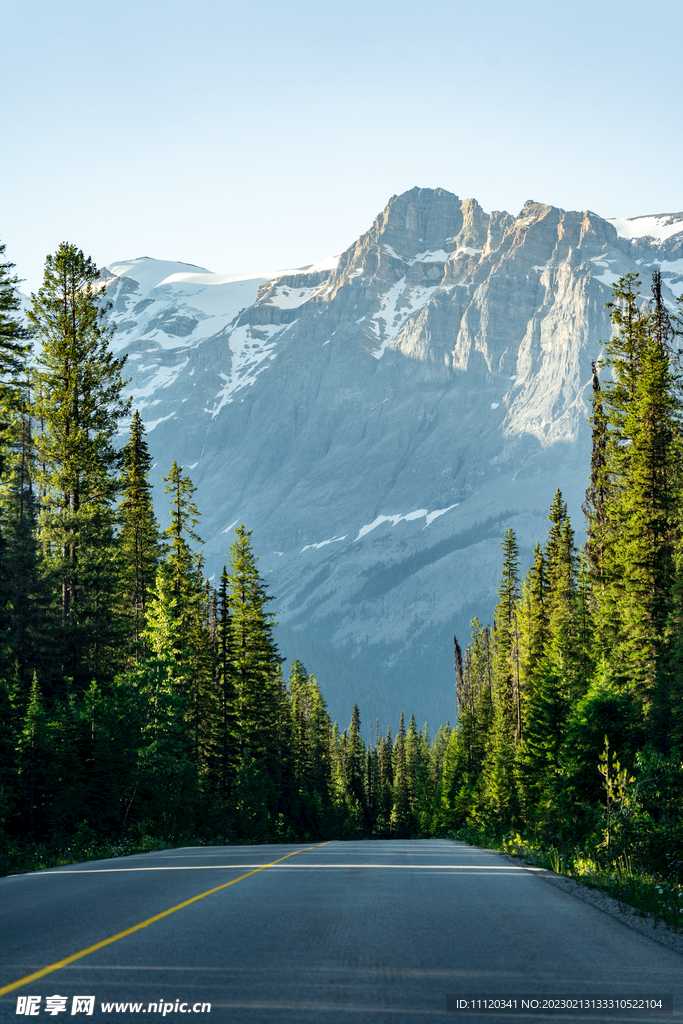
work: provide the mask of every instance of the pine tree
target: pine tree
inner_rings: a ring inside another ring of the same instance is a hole
[[[484,789],[494,757],[494,669],[489,630],[475,617],[471,622],[471,642],[466,650],[463,676],[469,707],[459,713],[455,728],[451,731],[449,723],[438,731],[431,753],[434,794],[429,814],[422,816],[423,827],[428,825],[432,834],[444,828],[456,827],[463,824],[470,810],[485,800]]]
[[[361,735],[361,722],[358,704],[354,702],[351,721],[348,732],[348,738],[346,758],[346,785],[351,798],[358,803],[359,807],[365,812],[364,770],[365,766],[365,750]]]
[[[27,383],[27,362],[31,347],[31,333],[23,322],[22,311],[22,298],[19,294],[18,288],[20,281],[12,271],[15,264],[1,261],[5,253],[6,246],[0,243],[0,475],[5,467],[2,460],[7,439],[5,435],[22,403],[26,399]]]
[[[18,739],[21,733],[22,721],[22,713],[28,701],[22,703],[17,699],[16,686],[12,680],[0,676],[0,850],[4,844],[11,820],[19,809],[24,810],[19,805],[18,782]]]
[[[216,648],[211,617],[212,597],[209,582],[203,578],[203,561],[200,557],[197,565],[195,582],[197,597],[195,615],[191,618],[188,639],[188,669],[191,691],[191,727],[193,739],[195,760],[201,773],[203,782],[213,788],[217,774],[218,739],[217,730],[220,720],[220,697],[216,683],[215,665],[216,661]]]
[[[546,558],[538,542],[534,549],[534,561],[527,573],[523,583],[518,615],[520,635],[520,657],[521,663],[523,722],[526,723],[526,705],[533,690],[541,662],[546,653],[549,641],[550,625],[549,621],[550,585],[548,578]]]
[[[203,543],[193,528],[199,523],[200,514],[192,498],[196,489],[174,460],[168,475],[164,479],[164,493],[172,496],[170,515],[171,522],[163,534],[167,550],[166,560],[157,568],[154,593],[146,608],[148,625],[142,639],[149,643],[157,655],[166,657],[176,665],[176,675],[182,686],[189,692],[188,667],[191,659],[190,640],[193,624],[202,614],[203,589],[200,570],[200,556],[190,545]]]
[[[673,363],[673,328],[661,296],[661,276],[653,275],[653,301],[649,310],[639,304],[639,278],[630,274],[619,281],[611,307],[615,333],[606,346],[606,365],[612,376],[601,385],[606,429],[603,511],[601,586],[595,597],[595,629],[600,652],[610,657],[617,681],[637,694],[647,714],[655,697],[667,658],[668,628],[675,586],[675,554],[680,534],[678,511],[681,482],[681,403],[678,375]]]
[[[581,665],[577,620],[578,609],[577,598],[577,554],[574,542],[574,534],[562,494],[558,488],[548,516],[551,525],[545,551],[545,557],[548,586],[548,632],[547,653],[569,699],[585,692],[587,680],[579,680]]]
[[[50,795],[50,770],[51,754],[48,719],[38,678],[34,676],[18,745],[18,763],[19,805],[23,816],[28,826],[26,830],[31,837],[40,836],[46,826]]]
[[[412,811],[412,802],[406,757],[406,732],[403,712],[401,712],[399,728],[393,750],[393,775],[394,779],[393,794],[393,806],[391,814],[391,832],[393,837],[403,839],[412,838],[416,828],[416,824]]]
[[[26,450],[27,360],[30,349],[30,336],[21,319],[21,300],[18,288],[19,280],[13,273],[14,265],[8,262],[0,262],[0,481],[4,476],[5,488],[0,500],[0,671],[8,680],[17,666],[24,691],[29,687],[33,666],[24,668],[23,657],[30,653],[26,648],[25,639],[28,609],[23,598],[35,585],[35,559],[28,557],[35,554],[35,545],[27,534],[26,519],[21,517],[26,497],[26,477],[17,479],[17,463],[24,470],[30,458]],[[7,248],[0,243],[0,261]],[[27,570],[29,577],[21,577],[22,569]],[[17,526],[17,516],[22,524]]]
[[[219,720],[217,741],[220,764],[220,790],[224,798],[228,797],[233,783],[236,770],[235,719],[236,696],[234,670],[233,640],[229,602],[229,577],[225,565],[222,571],[217,597],[217,682],[219,706]]]
[[[194,528],[198,523],[200,514],[193,498],[196,489],[174,461],[165,482],[164,493],[171,495],[170,525],[164,532],[168,551],[167,558],[157,569],[155,589],[147,606],[147,627],[141,638],[164,668],[174,687],[186,700],[185,720],[194,763],[203,776],[213,774],[216,757],[216,725],[219,701],[215,684],[215,646],[211,631],[211,596],[203,578],[203,560],[190,544],[203,543]]]
[[[282,660],[273,637],[273,615],[267,609],[271,598],[267,593],[266,584],[258,572],[257,561],[250,542],[251,532],[240,526],[230,550],[229,583],[229,605],[235,692],[234,715],[234,731],[236,750],[243,765],[253,760],[261,773],[258,785],[265,793],[275,776],[278,754],[277,731],[280,697],[278,671]],[[271,787],[269,799],[272,805],[275,798]]]
[[[416,828],[419,834],[429,829],[432,807],[435,780],[431,776],[429,755],[430,747],[427,725],[421,730],[417,729],[414,716],[412,713],[406,737],[406,765],[412,799],[412,810]]]
[[[379,777],[376,799],[377,803],[376,824],[376,830],[379,835],[390,835],[390,822],[393,803],[393,742],[390,728],[388,728],[386,735],[379,740],[377,754]]]
[[[590,481],[582,508],[587,522],[587,539],[585,550],[588,571],[593,582],[596,593],[603,593],[605,584],[605,546],[607,539],[607,499],[608,477],[606,463],[607,437],[607,422],[602,397],[598,368],[594,360],[591,364],[592,372],[592,415],[590,421],[592,428],[592,444]]]
[[[379,809],[379,799],[380,793],[378,752],[377,747],[368,746],[366,750],[364,787],[365,791],[367,828],[370,834],[376,833],[377,818]]]
[[[577,580],[576,589],[577,611],[577,647],[579,663],[578,668],[579,679],[585,693],[595,670],[595,625],[593,615],[594,602],[592,597],[591,576],[586,550],[586,544],[579,549],[577,565]]]
[[[639,305],[639,276],[629,273],[614,286],[614,299],[607,305],[610,310],[614,332],[605,344],[606,357],[602,365],[610,372],[600,384],[600,403],[594,406],[594,442],[599,444],[602,461],[594,455],[598,471],[591,475],[590,501],[586,506],[589,512],[589,563],[599,578],[600,587],[594,596],[596,639],[601,653],[610,655],[619,644],[621,632],[620,607],[623,595],[624,570],[621,544],[624,528],[622,501],[624,484],[629,478],[632,440],[627,431],[627,419],[635,398],[642,367],[643,354],[648,344],[648,318]],[[594,505],[593,490],[599,494],[599,505]],[[593,475],[597,482],[593,488]]]
[[[62,676],[74,679],[81,690],[88,686],[93,676],[110,675],[115,663],[119,629],[114,611],[116,586],[113,503],[119,486],[117,476],[120,459],[115,443],[119,420],[126,415],[130,404],[122,398],[124,359],[113,356],[109,343],[116,326],[108,320],[110,304],[103,301],[96,265],[74,246],[64,242],[53,256],[47,256],[43,285],[33,298],[28,320],[42,346],[34,375],[35,408],[39,427],[36,440],[42,471],[43,496],[40,526],[43,543],[48,555],[58,600]]]
[[[485,769],[489,799],[497,815],[506,821],[514,815],[515,797],[514,772],[514,754],[521,730],[521,697],[519,687],[519,635],[517,619],[517,604],[519,596],[519,554],[515,534],[511,528],[504,533],[502,544],[503,557],[501,578],[498,589],[499,601],[495,611],[493,642],[494,685],[493,694],[493,717],[492,736]]]
[[[296,814],[299,833],[305,838],[312,838],[323,833],[331,824],[333,815],[331,790],[330,737],[329,715],[317,681],[314,675],[308,675],[302,663],[296,659],[291,664],[288,687],[291,715],[291,757],[298,795]]]
[[[572,703],[584,694],[588,680],[582,676],[583,654],[579,638],[577,586],[577,556],[566,504],[558,488],[548,515],[550,525],[547,543],[543,552],[537,546],[534,565],[526,577],[523,603],[527,637],[527,653],[531,655],[525,666],[524,719],[524,736],[516,752],[516,777],[523,810],[529,821],[547,815],[546,806],[553,803],[559,759]]]
[[[189,626],[189,621],[196,613],[197,595],[197,580],[200,564],[200,557],[193,549],[190,543],[199,544],[204,543],[194,530],[200,519],[200,514],[193,497],[196,490],[190,478],[182,473],[181,467],[174,461],[170,469],[168,476],[164,478],[164,493],[172,496],[170,512],[171,521],[164,533],[168,549],[167,560],[175,596],[179,602],[178,615],[182,626]]]
[[[23,401],[17,411],[9,434],[10,440],[5,460],[5,474],[0,503],[1,536],[0,547],[6,603],[2,610],[3,630],[3,673],[8,679],[16,675],[22,702],[27,696],[35,670],[45,678],[54,655],[44,628],[49,598],[41,570],[37,531],[38,506],[34,488],[35,470],[35,449],[32,432],[32,420],[29,401]]]
[[[129,624],[131,657],[137,662],[144,654],[142,634],[146,626],[146,611],[150,593],[155,585],[157,567],[162,553],[158,526],[154,513],[148,476],[152,463],[145,437],[145,429],[137,409],[131,421],[129,439],[123,450],[122,496],[118,511],[120,527],[118,544],[121,555],[121,585],[124,603],[124,615]]]
[[[624,420],[624,432],[629,441],[629,473],[619,502],[622,531],[620,538],[620,560],[622,567],[622,583],[619,604],[621,623],[619,653],[628,673],[629,683],[648,709],[658,682],[658,666],[664,654],[674,574],[674,556],[678,510],[681,494],[681,402],[670,359],[672,328],[661,297],[661,276],[657,271],[653,276],[654,309],[649,319],[647,343],[643,347],[635,391]]]
[[[314,674],[308,676],[308,699],[310,711],[309,730],[311,754],[311,775],[316,803],[320,807],[321,819],[321,827],[329,818],[331,810],[331,768],[329,755],[331,728],[329,713],[318,682]]]
[[[9,262],[0,262],[0,407],[5,418],[9,410],[16,407],[24,393],[26,380],[26,360],[30,350],[30,332],[24,324],[21,315],[21,299],[18,287],[21,281],[13,274],[14,264]],[[5,244],[0,243],[0,259],[4,256],[6,248]]]
[[[307,792],[311,783],[313,753],[309,730],[311,715],[310,697],[308,685],[308,675],[303,664],[296,658],[291,664],[288,685],[291,707],[292,729],[291,742],[295,773],[300,786]]]

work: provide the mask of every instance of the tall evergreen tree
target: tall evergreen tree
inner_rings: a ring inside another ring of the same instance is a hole
[[[412,838],[416,827],[412,809],[412,802],[406,755],[406,730],[403,712],[401,712],[399,727],[393,751],[393,771],[394,783],[393,806],[391,814],[391,831],[393,837],[403,839]]]
[[[605,545],[607,538],[607,500],[608,478],[606,462],[607,436],[607,422],[602,397],[598,366],[594,360],[591,365],[592,371],[592,413],[590,421],[592,428],[592,444],[590,480],[582,510],[586,518],[587,539],[585,549],[588,571],[594,583],[595,593],[604,593],[605,553]]]
[[[577,594],[577,554],[574,542],[574,533],[570,523],[566,504],[559,489],[556,493],[548,516],[551,525],[545,551],[548,583],[548,654],[561,685],[569,699],[585,692],[587,680],[579,680],[581,663],[577,618],[578,613]]]
[[[7,245],[0,243],[0,403],[6,417],[8,408],[15,407],[24,393],[26,378],[26,359],[30,350],[30,332],[24,323],[21,314],[21,299],[18,286],[21,280],[13,273],[14,263],[3,261]]]
[[[675,553],[679,538],[678,511],[681,482],[681,401],[679,379],[672,359],[674,330],[661,296],[661,275],[653,276],[653,300],[649,310],[642,305],[637,274],[620,279],[611,308],[615,333],[606,345],[606,365],[612,375],[601,385],[606,429],[603,511],[601,589],[595,596],[596,637],[602,653],[610,656],[616,679],[637,694],[645,709],[650,709],[666,656],[668,622],[672,605]]]
[[[158,655],[166,656],[176,664],[178,679],[187,674],[190,657],[190,639],[193,623],[202,613],[203,588],[200,570],[200,555],[192,545],[203,543],[193,528],[199,523],[200,514],[193,498],[196,489],[190,479],[174,461],[164,481],[164,494],[171,494],[170,525],[162,532],[167,549],[167,559],[157,568],[154,596],[146,608],[148,623],[147,630],[143,637]],[[185,690],[189,689],[189,681],[184,681]]]
[[[31,838],[42,838],[49,821],[49,807],[51,792],[50,779],[52,755],[49,722],[40,685],[36,676],[34,676],[21,732],[18,738],[18,771],[19,805],[28,825],[27,832]]]
[[[657,271],[653,276],[654,307],[648,319],[647,341],[643,348],[635,391],[624,418],[624,433],[629,442],[629,472],[622,489],[618,512],[622,528],[619,547],[622,576],[619,599],[620,631],[619,654],[628,672],[629,683],[649,710],[660,675],[660,665],[665,654],[674,574],[675,549],[679,538],[678,523],[681,494],[681,459],[683,452],[681,429],[681,395],[670,356],[673,331],[661,296],[661,275]]]
[[[168,551],[166,560],[157,569],[155,589],[146,609],[147,627],[141,638],[164,668],[175,688],[186,701],[185,721],[195,767],[204,775],[215,771],[215,730],[218,707],[214,671],[215,652],[210,623],[211,597],[205,585],[202,556],[191,545],[203,543],[194,528],[199,521],[200,514],[193,498],[196,488],[174,461],[165,482],[164,493],[171,495],[170,525],[164,532]]]
[[[520,637],[520,664],[522,687],[523,722],[526,723],[526,704],[535,684],[541,662],[546,653],[549,639],[550,587],[548,577],[546,557],[538,542],[534,549],[534,560],[524,579],[519,603],[518,618]]]
[[[505,533],[501,544],[503,555],[502,572],[498,590],[499,600],[495,610],[493,644],[494,652],[493,733],[486,764],[487,788],[492,805],[503,818],[514,815],[515,796],[514,773],[514,751],[521,734],[521,704],[519,668],[519,632],[517,618],[517,604],[519,596],[519,553],[514,530],[508,529]]]
[[[24,668],[23,656],[30,655],[25,640],[30,612],[24,599],[35,586],[35,545],[28,528],[28,519],[33,509],[27,509],[32,449],[30,441],[30,420],[27,414],[28,385],[27,380],[27,358],[30,351],[30,336],[21,316],[21,300],[18,287],[20,281],[13,272],[14,264],[3,260],[6,246],[0,243],[0,481],[5,478],[5,493],[0,496],[0,672],[8,681],[17,667],[25,690],[29,686],[33,666]]]
[[[120,527],[118,540],[121,557],[121,583],[125,617],[129,624],[131,657],[137,662],[144,653],[142,634],[146,626],[146,612],[149,596],[155,585],[157,567],[161,556],[159,529],[154,512],[148,476],[152,463],[145,437],[144,425],[137,409],[131,421],[129,439],[123,450],[122,496],[118,511]]]
[[[361,722],[358,704],[354,703],[351,721],[348,732],[348,741],[346,751],[346,784],[352,799],[356,801],[361,809],[365,811],[364,773],[365,769],[365,750],[361,735]]]
[[[251,532],[240,526],[230,550],[228,606],[229,605],[235,692],[235,744],[241,755],[248,751],[272,774],[277,753],[275,726],[279,701],[278,669],[282,661],[273,637],[273,614],[268,611],[268,605],[272,599],[267,593],[266,585],[257,568],[257,560],[250,542]]]
[[[234,779],[236,768],[235,720],[236,708],[236,695],[234,669],[233,639],[229,601],[229,578],[227,569],[224,565],[221,576],[217,596],[217,644],[216,665],[219,711],[217,744],[220,767],[220,790],[224,798],[228,798]]]
[[[115,326],[108,318],[110,304],[104,301],[96,265],[73,245],[64,242],[53,256],[47,256],[43,285],[33,297],[28,320],[41,346],[33,380],[38,429],[36,441],[41,467],[43,492],[40,529],[55,585],[58,589],[61,675],[72,678],[80,689],[88,687],[93,676],[109,675],[115,665],[119,632],[114,610],[116,585],[113,502],[117,494],[120,457],[115,444],[119,420],[126,415],[130,403],[122,398],[124,357],[115,358],[109,345]]]
[[[0,502],[0,560],[4,577],[5,602],[0,618],[3,623],[3,674],[9,679],[16,675],[22,700],[26,697],[35,671],[43,678],[48,674],[48,666],[54,653],[44,629],[49,597],[41,570],[37,530],[38,503],[35,488],[35,448],[33,440],[31,409],[28,401],[23,401],[16,412],[9,435],[9,444],[5,456],[5,470]]]

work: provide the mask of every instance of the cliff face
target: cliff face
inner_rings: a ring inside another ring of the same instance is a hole
[[[525,560],[547,530],[546,511],[557,485],[565,492],[578,531],[590,443],[586,423],[590,368],[611,328],[605,307],[614,280],[627,271],[641,272],[645,297],[653,264],[661,266],[668,301],[683,291],[683,214],[610,222],[590,212],[568,212],[530,200],[517,218],[503,212],[485,213],[478,204],[443,191],[416,188],[391,200],[366,234],[339,257],[309,268],[257,277],[226,277],[186,265],[143,259],[109,266],[107,280],[119,327],[116,346],[128,352],[132,392],[147,424],[158,484],[174,458],[186,467],[197,487],[208,572],[220,572],[235,524],[246,523],[277,602],[280,646],[287,657],[300,657],[320,679],[334,715],[344,722],[355,699],[366,719],[413,711],[435,723],[453,715],[452,633],[466,641],[471,615],[490,618],[498,572],[500,536],[509,525],[518,532]],[[166,517],[161,487],[156,486],[158,512]]]

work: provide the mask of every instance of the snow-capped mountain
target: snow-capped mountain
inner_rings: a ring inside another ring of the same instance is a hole
[[[149,432],[158,512],[167,518],[161,480],[174,459],[185,466],[197,486],[208,573],[220,573],[235,525],[245,522],[276,600],[281,650],[318,675],[334,716],[345,722],[356,699],[366,722],[412,711],[434,724],[454,716],[452,633],[466,642],[473,614],[488,622],[495,597],[501,533],[510,525],[517,531],[526,563],[536,540],[545,537],[547,508],[557,485],[565,492],[579,533],[589,454],[586,415],[591,363],[611,329],[605,305],[613,282],[626,271],[640,271],[647,296],[650,270],[660,266],[669,302],[683,292],[683,213],[611,220],[528,201],[519,216],[484,210],[443,190],[415,189],[392,199],[365,235],[339,256],[301,270],[222,276],[194,266],[144,258],[110,265],[104,273],[118,326],[115,346],[129,354],[130,388]]]

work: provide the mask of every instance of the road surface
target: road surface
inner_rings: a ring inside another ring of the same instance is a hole
[[[539,875],[490,852],[445,840],[335,842],[314,847],[302,845],[188,848],[89,863],[0,879],[0,1018],[87,1019],[89,1004],[73,997],[94,997],[93,1018],[150,1023],[150,1018],[190,1019],[235,1024],[419,1024],[455,1021],[545,1020],[549,1017],[523,1011],[475,1016],[446,1012],[447,995],[594,997],[674,995],[674,1016],[645,1012],[574,1016],[552,1013],[558,1019],[683,1021],[683,957],[543,880]],[[17,982],[85,951],[89,952],[14,988]]]

